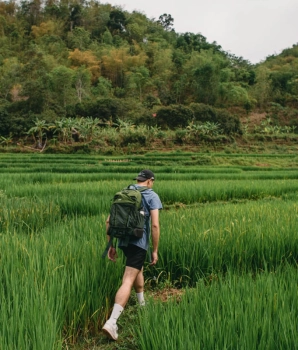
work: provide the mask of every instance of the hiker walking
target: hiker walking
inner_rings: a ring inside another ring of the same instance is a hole
[[[152,243],[153,249],[151,255],[151,265],[155,265],[158,260],[158,247],[160,231],[159,220],[159,210],[162,209],[162,204],[158,195],[152,189],[155,178],[154,174],[150,169],[145,169],[140,172],[135,179],[138,183],[132,186],[141,192],[142,209],[141,212],[145,219],[145,223],[143,228],[142,237],[130,236],[128,242],[123,239],[118,239],[118,246],[123,252],[126,258],[126,265],[121,286],[117,292],[115,298],[115,303],[110,317],[103,327],[103,331],[113,340],[117,340],[118,336],[118,332],[117,321],[123,310],[129,298],[133,286],[134,288],[140,305],[145,305],[144,294],[144,285],[143,266],[145,261],[146,253],[149,247],[150,231],[152,236]],[[112,243],[107,252],[109,260],[115,262],[117,257],[116,248]],[[112,210],[106,221],[106,228],[108,236],[110,240],[109,229],[112,225],[111,218]]]

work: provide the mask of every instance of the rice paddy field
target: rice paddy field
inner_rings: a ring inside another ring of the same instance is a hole
[[[0,299],[0,350],[117,349],[154,350],[243,349],[296,349],[298,342],[298,288],[297,270],[298,248],[298,156],[294,154],[204,154],[180,152],[164,153],[153,152],[142,155],[115,157],[90,155],[0,154]],[[155,189],[165,206],[160,215],[161,233],[158,264],[154,267],[145,265],[146,291],[146,306],[141,308],[137,305],[134,292],[119,322],[119,341],[112,344],[100,331],[109,314],[122,276],[124,261],[121,255],[115,264],[101,257],[106,244],[105,223],[113,194],[133,182],[133,177],[143,168],[149,168],[156,174]]]

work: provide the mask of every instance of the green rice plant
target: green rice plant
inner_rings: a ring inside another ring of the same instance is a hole
[[[1,297],[0,318],[1,326],[0,349],[58,349],[61,344],[61,335],[59,338],[59,328],[61,328],[63,323],[63,316],[61,306],[61,300],[58,293],[53,293],[53,284],[50,283],[50,289],[46,291],[43,287],[43,280],[39,277],[42,272],[41,263],[47,255],[39,256],[36,260],[37,254],[33,251],[40,246],[38,244],[33,250],[27,235],[23,240],[15,236],[7,235],[1,239]]]
[[[14,231],[31,233],[36,231],[57,220],[61,219],[60,207],[52,202],[45,202],[35,196],[31,198],[24,198],[16,197],[8,198],[3,192],[0,196],[0,232],[7,232]]]
[[[131,330],[135,335],[140,350],[163,349],[163,350],[182,349],[196,350],[201,349],[224,349],[248,349],[252,350],[263,349],[295,349],[298,340],[297,329],[298,304],[297,293],[297,267],[286,266],[274,272],[266,272],[255,275],[248,274],[234,274],[228,271],[225,275],[220,274],[214,275],[212,280],[206,281],[202,280],[198,281],[197,286],[193,289],[186,290],[185,295],[178,299],[174,298],[166,303],[153,300],[147,302],[146,307],[139,310],[139,326],[131,326]]]
[[[11,183],[13,178],[28,182],[46,182],[45,179],[49,179],[48,182],[78,182],[82,181],[86,182],[90,181],[109,180],[125,180],[131,183],[138,172],[126,172],[114,171],[114,169],[105,169],[105,172],[101,169],[93,169],[77,171],[63,171],[63,169],[54,169],[55,171],[43,169],[43,171],[35,171],[35,169],[18,169],[2,169],[2,173],[9,173],[11,177],[6,179],[0,180],[3,183],[7,182]],[[174,180],[184,181],[207,180],[218,180],[222,179],[229,180],[257,180],[261,179],[265,180],[270,179],[297,179],[298,175],[298,171],[251,172],[240,173],[234,172],[211,171],[182,173],[166,173],[158,172],[157,177],[158,183],[161,180],[173,181]]]
[[[197,203],[202,203],[220,201],[228,201],[236,199],[260,199],[269,196],[281,196],[286,193],[298,191],[298,185],[296,180],[265,180],[267,181],[247,180],[243,181],[239,180],[228,180],[222,181],[217,179],[212,181],[205,180],[199,181],[191,181],[185,182],[177,180],[178,181],[168,181],[162,184],[157,181],[155,187],[156,190],[165,203],[169,204],[180,203],[186,204]]]
[[[77,338],[92,330],[97,331],[105,321],[109,312],[117,288],[120,282],[123,263],[121,259],[115,264],[101,258],[102,251],[105,244],[104,216],[99,216],[92,218],[72,219],[64,223],[55,224],[42,230],[39,235],[6,234],[2,235],[1,246],[1,280],[0,289],[1,295],[0,318],[1,329],[0,348],[4,350],[17,349],[62,349],[63,338],[68,338],[68,343],[75,342]]]
[[[57,176],[57,178],[46,175],[48,179],[51,179],[51,183],[39,182],[36,174],[34,183],[15,183],[10,179],[0,179],[0,185],[8,197],[31,197],[43,198],[47,197],[47,201],[59,206],[62,214],[69,215],[95,215],[102,212],[107,212],[111,199],[115,192],[134,182],[133,178],[136,174],[102,174],[105,176],[98,176],[98,181],[85,182],[83,177],[77,178],[82,181],[75,182],[61,182],[61,177]],[[253,200],[269,197],[280,197],[290,193],[294,193],[298,191],[298,185],[296,180],[231,180],[222,181],[221,179],[199,180],[188,181],[184,180],[163,180],[156,181],[155,189],[160,196],[165,206],[173,205],[181,203],[185,205],[220,201]],[[86,178],[90,178],[90,173]],[[63,178],[67,181],[67,176]]]
[[[298,218],[296,169],[275,169],[259,171],[238,166],[230,167],[188,166],[183,168],[176,166],[152,166],[158,177],[154,188],[161,198],[165,209],[160,213],[161,233],[158,266],[145,268],[146,287],[173,285],[177,287],[192,287],[181,301],[164,304],[149,303],[145,313],[146,325],[140,324],[143,340],[132,330],[141,350],[148,339],[148,348],[177,349],[208,348],[212,349],[239,348],[262,348],[267,337],[270,345],[275,341],[279,348],[293,348],[295,323],[280,311],[273,313],[272,300],[276,300],[276,305],[288,312],[292,301],[291,315],[297,316],[291,279],[295,282],[293,269],[297,269],[298,249],[297,223]],[[73,156],[18,155],[21,164],[16,167],[11,157],[11,167],[7,162],[6,173],[0,174],[1,264],[0,349],[61,349],[64,343],[75,345],[78,338],[98,333],[109,314],[123,269],[122,253],[116,264],[100,257],[106,244],[105,223],[113,194],[130,183],[141,167],[134,165],[101,165],[106,158]],[[153,311],[157,312],[163,335],[167,332],[174,339],[160,339],[161,334],[151,324],[157,317]],[[258,318],[254,332],[248,310],[252,310]],[[267,314],[264,305],[267,300],[272,310]],[[276,298],[269,293],[279,287]],[[26,161],[30,167],[31,173],[25,173]],[[252,301],[247,297],[253,285]],[[273,335],[269,335],[269,325],[273,325]],[[135,158],[143,159],[142,168],[147,166],[145,158]],[[193,340],[192,333],[202,336]],[[10,157],[0,157],[4,163]],[[261,309],[255,311],[254,302]],[[276,334],[277,326],[283,334]],[[198,317],[203,321],[193,324]]]
[[[106,183],[99,185],[96,183],[86,183],[82,183],[48,184],[39,183],[22,185],[12,184],[5,192],[8,197],[15,197],[44,198],[45,201],[59,207],[62,216],[65,215],[96,215],[108,210],[112,196],[112,193],[116,192],[117,187],[115,181],[113,186],[111,181],[108,189],[105,187]]]
[[[145,269],[148,280],[165,272],[160,280],[167,278],[177,286],[194,285],[199,278],[228,270],[238,272],[255,272],[267,269],[272,270],[285,263],[296,264],[298,260],[298,237],[296,228],[298,224],[298,208],[295,201],[272,200],[221,205],[213,204],[191,208],[165,211],[161,216],[160,260],[156,267]]]
[[[82,164],[110,163],[133,163],[141,165],[146,163],[151,166],[159,166],[168,164],[175,166],[193,162],[196,163],[208,160],[208,164],[213,165],[231,165],[256,166],[256,168],[262,168],[264,167],[255,165],[259,163],[267,166],[281,168],[298,166],[298,158],[295,153],[267,154],[245,154],[233,153],[229,154],[221,153],[215,153],[179,152],[175,153],[171,152],[163,153],[156,153],[147,153],[140,155],[125,155],[111,156],[68,154],[70,155],[59,154],[0,154],[0,164],[22,163],[26,162],[28,163],[43,164],[50,163],[54,160],[55,164],[65,163],[66,164]]]

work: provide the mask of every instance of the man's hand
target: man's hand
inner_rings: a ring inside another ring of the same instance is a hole
[[[150,264],[151,265],[156,265],[156,264],[158,260],[158,256],[157,252],[152,252],[152,260]]]
[[[114,247],[110,247],[108,251],[108,259],[114,262],[116,262],[116,258],[118,257],[116,250]]]

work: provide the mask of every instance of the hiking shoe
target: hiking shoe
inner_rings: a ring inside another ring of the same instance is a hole
[[[117,340],[118,336],[118,328],[116,324],[113,324],[108,321],[107,321],[103,327],[104,328],[102,328],[104,332],[110,339]]]

